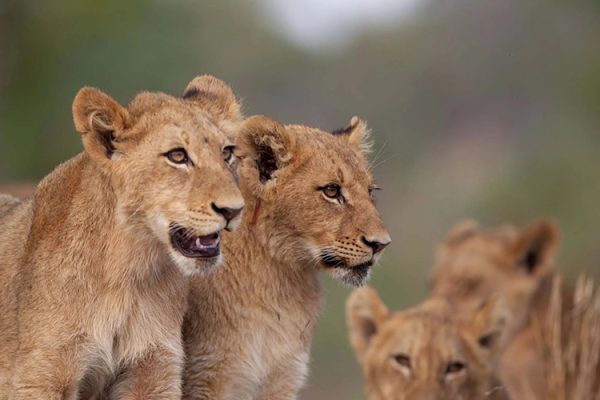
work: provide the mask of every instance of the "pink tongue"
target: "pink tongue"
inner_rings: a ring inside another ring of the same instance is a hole
[[[219,241],[219,235],[215,233],[211,235],[199,237],[196,240],[196,245],[202,246],[205,247],[211,247],[216,245]]]

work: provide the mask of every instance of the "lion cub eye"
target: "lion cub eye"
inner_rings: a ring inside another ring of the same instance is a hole
[[[445,372],[446,375],[455,374],[456,374],[462,371],[466,368],[465,364],[461,362],[452,362],[447,365]]]
[[[336,200],[341,204],[345,203],[344,202],[344,198],[341,192],[341,187],[337,184],[331,183],[319,188],[319,190],[323,193],[325,197],[329,199]]]
[[[399,365],[399,366],[410,369],[411,367],[411,363],[410,358],[408,355],[404,354],[397,354],[393,356],[394,361]]]
[[[234,154],[235,146],[231,145],[230,145],[223,147],[222,154],[223,158],[226,163],[230,163],[234,158]]]
[[[166,153],[165,154],[165,155],[170,162],[177,164],[184,164],[188,163],[189,160],[187,152],[182,148],[177,148],[171,150]]]

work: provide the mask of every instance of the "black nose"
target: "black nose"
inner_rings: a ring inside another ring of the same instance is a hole
[[[381,241],[376,239],[370,240],[372,239],[368,239],[364,236],[361,237],[361,238],[363,242],[373,250],[373,254],[376,254],[380,252],[387,246],[391,243],[391,240],[387,239],[386,241]]]
[[[240,214],[243,208],[244,207],[237,208],[219,207],[214,203],[212,203],[211,206],[214,211],[219,214],[223,216],[226,220],[228,222],[230,221]]]

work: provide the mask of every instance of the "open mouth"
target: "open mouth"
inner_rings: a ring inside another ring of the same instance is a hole
[[[203,236],[194,235],[192,231],[182,227],[175,227],[170,230],[170,239],[173,247],[186,257],[195,258],[210,258],[218,256],[220,253],[220,236],[218,232]]]

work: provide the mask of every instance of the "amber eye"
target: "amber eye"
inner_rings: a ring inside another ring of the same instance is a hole
[[[447,365],[447,367],[445,373],[448,374],[454,374],[458,373],[462,371],[466,368],[465,364],[461,362],[452,362]]]
[[[230,162],[234,159],[234,154],[235,146],[231,145],[227,145],[229,146],[225,146],[222,151],[222,155],[225,162],[229,163]]]
[[[408,355],[404,354],[397,354],[393,356],[394,361],[399,365],[403,367],[410,368],[411,368],[411,363],[410,358]]]
[[[178,148],[174,149],[169,151],[170,152],[165,153],[165,155],[170,162],[177,164],[184,164],[188,163],[189,159],[186,151],[182,148]]]
[[[341,199],[343,199],[341,192],[341,187],[337,184],[331,183],[319,188],[326,197],[331,199],[335,199],[341,202]]]

